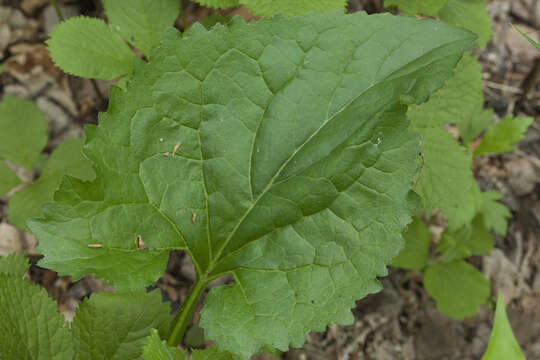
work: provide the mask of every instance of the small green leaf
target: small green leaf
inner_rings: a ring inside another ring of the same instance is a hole
[[[6,159],[15,164],[23,167],[30,171],[34,163],[38,158],[47,141],[47,122],[44,116],[37,106],[31,101],[7,95],[0,103],[0,160]]]
[[[514,25],[512,23],[512,25],[516,31],[517,31],[524,37],[534,46],[539,50],[540,50],[540,44],[538,43],[529,36]]]
[[[106,80],[111,80],[131,72],[134,54],[129,47],[122,39],[119,34],[112,30],[103,20],[81,16],[70,18],[54,27],[47,42],[51,57],[55,64],[65,72],[74,75],[87,78],[96,78]]]
[[[162,301],[160,291],[155,291],[148,293],[144,289],[138,292],[117,294],[109,293],[100,293],[92,294],[89,300],[84,301],[77,310],[72,326],[74,345],[77,360],[100,360],[104,359],[113,360],[136,359],[142,355],[144,341],[150,334],[150,329],[157,329],[162,334],[167,332],[170,319],[170,311],[169,304]]]
[[[507,232],[507,228],[508,224],[507,219],[511,217],[511,214],[509,209],[499,201],[503,195],[495,191],[482,192],[482,203],[480,212],[482,215],[485,225],[489,229],[493,229],[498,235],[505,236]]]
[[[26,255],[17,253],[13,253],[5,257],[0,257],[0,274],[5,274],[17,276],[22,278],[22,277],[26,272],[29,267],[29,263]]]
[[[16,276],[0,273],[0,352],[4,360],[27,359],[52,360],[72,360],[74,355],[68,326],[65,322],[63,316],[58,312],[56,303],[48,295],[45,289],[41,289],[38,285],[32,284],[27,280],[20,279],[20,273]]]
[[[461,319],[476,315],[479,306],[486,302],[490,293],[489,281],[476,268],[462,260],[456,260],[448,263],[438,262],[427,267],[424,276],[424,285],[426,290],[435,300],[439,311],[455,319]]]
[[[484,0],[447,0],[447,4],[439,13],[439,18],[444,21],[452,25],[465,28],[477,34],[478,36],[477,44],[481,47],[485,47],[491,38],[492,29],[491,20],[486,7]]]
[[[85,180],[89,180],[95,177],[90,161],[83,156],[82,151],[83,139],[72,139],[61,143],[46,163],[41,175],[39,179],[34,183],[17,192],[9,199],[8,206],[8,217],[10,222],[15,226],[23,230],[28,231],[26,220],[33,217],[38,217],[42,216],[42,204],[52,201],[54,192],[57,188],[62,177],[67,174]]]
[[[498,122],[495,127],[490,128],[484,136],[481,142],[475,150],[473,155],[478,156],[486,154],[500,154],[512,151],[516,149],[515,143],[519,142],[523,137],[528,128],[532,124],[533,119],[529,117],[517,117],[507,116]]]
[[[13,170],[0,158],[0,197],[2,197],[6,194],[11,190],[22,183],[21,179],[17,176]],[[0,141],[3,140],[1,137]]]
[[[180,8],[180,2],[177,0],[105,0],[103,2],[108,20],[114,30],[118,31],[124,40],[132,44],[148,56],[151,48],[159,45],[162,35],[165,29],[173,25],[179,14]]]
[[[384,0],[384,7],[396,6],[403,12],[407,14],[414,15],[421,14],[433,16],[436,16],[439,11],[444,7],[448,0]]]
[[[403,235],[405,242],[405,247],[392,262],[392,266],[415,270],[420,270],[424,268],[427,262],[431,237],[430,232],[421,219],[415,218],[413,222],[409,224],[407,230]]]
[[[144,360],[185,360],[185,355],[180,349],[171,347],[167,345],[165,341],[161,340],[158,331],[155,329],[151,329],[150,334],[145,340],[144,344],[143,352],[142,356]]]
[[[240,0],[240,3],[246,6],[255,14],[263,16],[273,16],[279,14],[286,16],[296,16],[303,15],[311,11],[322,13],[338,9],[345,11],[345,8],[347,0],[297,0],[293,1],[287,0]]]
[[[483,360],[526,360],[515,337],[507,317],[503,298],[500,294],[498,297],[493,328],[488,347],[482,359]]]

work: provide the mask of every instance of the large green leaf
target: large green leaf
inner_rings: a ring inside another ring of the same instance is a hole
[[[85,153],[94,163],[98,177],[91,184],[67,178],[55,196],[56,202],[45,207],[45,219],[32,221],[30,227],[37,235],[45,257],[41,264],[78,278],[90,272],[123,290],[139,288],[157,279],[163,271],[170,249],[186,249],[202,282],[232,273],[236,285],[211,289],[200,321],[210,339],[215,340],[220,350],[229,350],[246,358],[264,347],[284,349],[302,344],[308,331],[321,330],[331,322],[350,323],[353,319],[350,309],[356,299],[381,288],[375,277],[386,274],[385,266],[402,246],[401,233],[412,213],[408,195],[415,174],[419,139],[408,132],[403,95],[422,102],[451,75],[452,69],[474,38],[472,34],[435,21],[383,15],[333,13],[290,19],[279,18],[248,24],[238,19],[226,26],[215,26],[210,32],[198,25],[185,37],[170,29],[148,64],[138,66],[126,92],[113,88],[108,112],[101,115],[99,127],[88,127]]]
[[[15,193],[9,200],[8,205],[8,217],[10,222],[18,228],[28,231],[26,220],[33,217],[39,217],[43,215],[41,208],[44,203],[52,201],[54,192],[57,188],[62,177],[67,174],[85,180],[89,180],[94,178],[94,173],[91,164],[87,159],[83,157],[82,151],[83,139],[71,139],[60,144],[47,161],[40,177],[36,182]]]
[[[180,8],[180,2],[177,0],[104,0],[104,5],[107,17],[112,26],[126,41],[131,43],[145,54],[149,55],[151,48],[158,45],[161,39],[163,31],[168,27],[173,25],[179,14]]]
[[[398,6],[400,10],[407,14],[415,15],[416,14],[421,14],[433,16],[436,16],[439,11],[444,7],[448,0],[385,0],[383,4],[387,7],[392,6]]]
[[[36,105],[31,101],[7,95],[0,103],[0,162],[6,159],[31,171],[33,165],[39,157],[40,153],[47,143],[47,122],[44,116]],[[5,167],[3,172],[6,172]]]
[[[461,319],[476,315],[479,306],[486,302],[490,293],[489,281],[476,268],[462,260],[456,260],[448,263],[438,262],[428,266],[424,274],[424,285],[427,292],[435,299],[438,310],[443,313],[455,319]]]
[[[106,359],[110,360],[137,359],[142,355],[145,340],[150,334],[151,328],[159,329],[163,334],[167,331],[170,320],[170,309],[168,303],[162,302],[160,291],[147,292],[144,290],[136,292],[119,294],[107,293],[92,294],[89,300],[83,302],[77,310],[75,318],[72,325],[75,354],[74,360],[99,360]]]
[[[62,316],[57,309],[57,305],[48,295],[46,291],[35,284],[31,284],[28,280],[23,280],[20,275],[11,275],[0,273],[0,352],[4,360],[73,360],[73,351],[69,329]]]
[[[523,138],[526,131],[533,121],[532,117],[517,117],[507,116],[500,120],[498,124],[487,131],[482,140],[474,152],[475,157],[476,156],[487,154],[498,154],[510,152],[516,149],[515,143],[519,142]]]
[[[67,19],[54,27],[47,42],[51,57],[55,64],[65,72],[74,75],[87,78],[97,78],[105,80],[111,80],[131,72],[134,54],[118,33],[114,31],[101,19],[91,18],[81,16]]]
[[[482,360],[498,360],[502,359],[509,360],[526,360],[515,337],[506,314],[505,306],[503,297],[500,294],[498,297],[493,328],[488,347],[485,354],[483,355]]]

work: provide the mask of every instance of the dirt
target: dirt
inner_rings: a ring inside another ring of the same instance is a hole
[[[486,106],[492,107],[499,117],[509,114],[531,116],[536,119],[516,152],[504,155],[481,157],[474,161],[474,172],[483,190],[492,189],[502,192],[504,202],[512,211],[508,236],[496,238],[496,249],[488,255],[473,260],[490,281],[493,294],[502,293],[506,299],[508,315],[519,343],[528,359],[540,359],[540,80],[532,82],[534,70],[540,63],[540,54],[508,25],[512,22],[529,34],[540,28],[540,1],[534,0],[487,1],[494,28],[492,43],[479,55],[484,73]],[[265,359],[312,360],[408,359],[428,360],[461,359],[480,359],[487,346],[492,326],[493,310],[483,306],[476,317],[455,321],[438,312],[423,288],[421,273],[391,269],[388,277],[381,280],[385,290],[360,300],[354,310],[356,322],[350,326],[329,326],[326,332],[310,334],[304,347],[275,357],[260,356]],[[106,109],[108,83],[97,81],[97,91],[89,80],[67,76],[52,64],[43,43],[47,33],[58,20],[48,0],[2,0],[0,8],[0,60],[5,68],[0,77],[0,95],[9,94],[34,100],[49,120],[51,140],[47,147],[47,152],[64,139],[80,135],[84,124],[96,122],[98,112]],[[30,272],[31,279],[45,287],[59,303],[59,307],[68,319],[73,317],[78,302],[93,292],[113,290],[90,276],[76,282],[34,265]],[[186,255],[178,251],[171,254],[166,272],[158,283],[165,298],[171,301],[175,310],[183,300],[196,275]],[[40,256],[35,250],[35,239],[29,234],[25,234],[6,224],[4,211],[0,229],[0,255],[12,251],[27,251],[35,264]],[[91,16],[103,16],[102,5],[91,0],[61,2],[65,15],[85,14]],[[382,0],[350,0],[349,12],[364,10],[370,13],[383,11]],[[184,5],[187,24],[210,14],[210,10],[186,1]],[[226,12],[250,20],[255,19],[245,8]],[[184,28],[180,18],[175,26]],[[232,281],[224,278],[220,284]],[[4,198],[0,205],[4,209]]]

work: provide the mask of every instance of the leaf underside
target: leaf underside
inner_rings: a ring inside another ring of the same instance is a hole
[[[87,127],[85,153],[94,163],[97,179],[89,184],[72,178],[65,179],[53,202],[44,208],[46,218],[29,223],[40,240],[40,250],[47,255],[41,264],[78,278],[90,272],[123,290],[138,288],[156,280],[164,270],[169,249],[186,249],[200,277],[210,279],[232,273],[237,283],[212,289],[206,299],[200,323],[209,339],[215,340],[220,350],[228,350],[246,359],[264,347],[284,349],[302,344],[308,331],[321,330],[329,323],[351,323],[353,301],[381,288],[375,278],[386,274],[386,266],[401,247],[401,231],[410,220],[411,207],[407,196],[415,173],[419,139],[407,131],[406,108],[399,100],[405,95],[421,103],[449,77],[462,52],[474,41],[474,35],[439,22],[386,15],[344,14],[338,12],[288,20],[279,18],[247,24],[237,18],[226,27],[217,24],[210,32],[197,25],[183,39],[176,30],[169,30],[148,64],[138,66],[126,92],[113,87],[108,112],[100,115],[100,125]]]

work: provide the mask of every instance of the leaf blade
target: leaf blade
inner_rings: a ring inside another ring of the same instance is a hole
[[[111,80],[131,72],[134,54],[120,36],[107,26],[103,20],[81,16],[70,18],[54,27],[50,35],[50,39],[46,41],[52,59],[57,66],[65,72],[74,75],[87,78],[96,78],[106,80]]]

